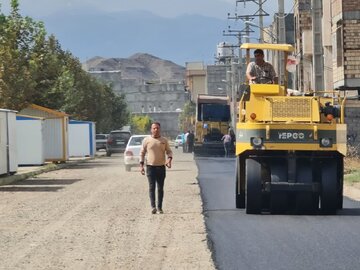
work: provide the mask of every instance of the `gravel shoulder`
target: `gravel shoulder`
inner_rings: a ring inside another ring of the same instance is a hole
[[[350,184],[346,183],[344,185],[343,195],[353,200],[360,201],[360,184],[358,183],[354,184]]]
[[[125,172],[121,155],[97,159],[65,169],[45,173],[15,184],[0,187],[0,251],[2,255],[1,269],[215,269],[208,246],[199,187],[196,179],[197,173],[196,165],[191,155],[175,150],[173,168],[168,170],[165,185],[164,214],[151,215],[149,202],[147,179],[138,172],[138,168],[133,168],[131,172]]]
[[[125,171],[121,155],[96,159],[60,170],[48,172],[11,185],[0,186],[0,251],[2,255],[1,269],[154,269],[215,269],[207,243],[207,238],[197,177],[197,168],[191,154],[184,154],[177,148],[172,169],[168,170],[165,185],[164,214],[150,215],[147,179],[139,173],[136,167],[130,172]],[[344,195],[355,200],[360,200],[360,184],[344,185]]]

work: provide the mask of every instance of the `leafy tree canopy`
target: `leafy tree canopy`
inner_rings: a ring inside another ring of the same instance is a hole
[[[152,120],[149,116],[145,115],[133,115],[131,118],[131,128],[135,134],[145,134],[149,133],[151,126]]]
[[[185,103],[183,111],[180,113],[179,120],[179,126],[180,130],[184,131],[184,132],[188,130],[193,130],[194,126],[196,111],[196,107],[195,103],[189,101]]]
[[[128,124],[129,116],[124,96],[116,96],[111,87],[97,81],[82,69],[80,61],[68,51],[64,51],[54,35],[47,36],[44,23],[35,21],[29,17],[21,17],[19,9],[19,0],[12,0],[10,14],[6,15],[0,12],[0,108],[20,110],[33,103],[56,110],[64,111],[79,120],[96,121],[98,131],[106,132]]]

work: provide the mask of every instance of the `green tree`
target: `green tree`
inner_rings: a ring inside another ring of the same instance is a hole
[[[47,37],[43,23],[34,21],[28,17],[20,17],[18,0],[11,0],[11,12],[9,16],[0,13],[0,107],[19,110],[32,103],[58,110],[64,111],[79,120],[95,121],[99,130],[106,132],[126,125],[129,121],[129,115],[124,96],[115,95],[111,87],[98,82],[82,69],[81,63],[68,51],[63,51],[54,35]]]
[[[30,17],[20,17],[18,0],[11,0],[11,11],[9,16],[5,16],[1,14],[0,37],[0,106],[12,109],[20,109],[28,105],[34,95],[36,83],[32,76],[33,71],[36,70],[41,55],[35,53],[36,49],[42,46],[46,34],[42,23],[35,22]]]
[[[137,134],[145,134],[149,133],[150,127],[151,127],[152,119],[147,115],[133,115],[130,122],[131,124],[131,129]]]
[[[180,113],[179,120],[179,127],[181,131],[184,131],[194,129],[194,125],[196,112],[196,107],[195,103],[189,101],[185,103],[183,111]]]
[[[73,70],[67,67],[66,63],[67,63],[66,59],[59,43],[52,34],[48,39],[43,42],[43,47],[39,49],[41,55],[41,59],[39,62],[38,67],[33,73],[33,77],[36,82],[36,90],[32,102],[50,108],[61,108],[65,101],[65,94],[68,90],[73,88],[75,83],[75,79],[73,74]]]

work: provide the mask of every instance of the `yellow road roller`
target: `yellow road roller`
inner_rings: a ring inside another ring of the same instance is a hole
[[[259,214],[265,212],[276,214],[293,212],[298,213],[304,213],[320,211],[327,214],[333,214],[343,206],[343,176],[344,164],[343,159],[346,154],[346,125],[344,121],[344,106],[346,98],[341,96],[338,91],[316,91],[301,93],[295,95],[289,94],[285,78],[283,85],[277,84],[247,83],[242,85],[239,97],[236,131],[236,208],[245,208],[247,214]],[[291,45],[283,44],[257,44],[245,43],[240,47],[246,51],[247,62],[250,60],[250,51],[257,49],[278,51],[283,56],[286,65],[288,55],[294,50]]]

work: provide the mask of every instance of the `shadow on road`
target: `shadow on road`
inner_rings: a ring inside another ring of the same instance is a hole
[[[67,167],[66,169],[68,170],[81,169],[89,169],[101,167],[101,168],[108,167],[121,166],[118,164],[112,164],[101,162],[93,162],[89,163],[82,163]]]
[[[12,186],[10,187],[6,186],[2,186],[4,187],[0,187],[0,192],[56,192],[62,189],[64,188],[62,187],[46,187],[48,186],[40,187],[22,187]]]
[[[37,178],[35,179],[29,179],[19,182],[16,183],[17,187],[19,185],[70,185],[77,182],[83,180],[81,179],[45,179]]]
[[[344,216],[360,216],[360,208],[345,208],[337,212],[337,215]]]
[[[13,185],[9,185],[1,186],[0,188],[0,192],[56,192],[64,188],[64,186],[73,184],[77,182],[82,181],[82,179],[48,179],[36,178],[34,179],[28,179],[18,182],[17,183]]]

